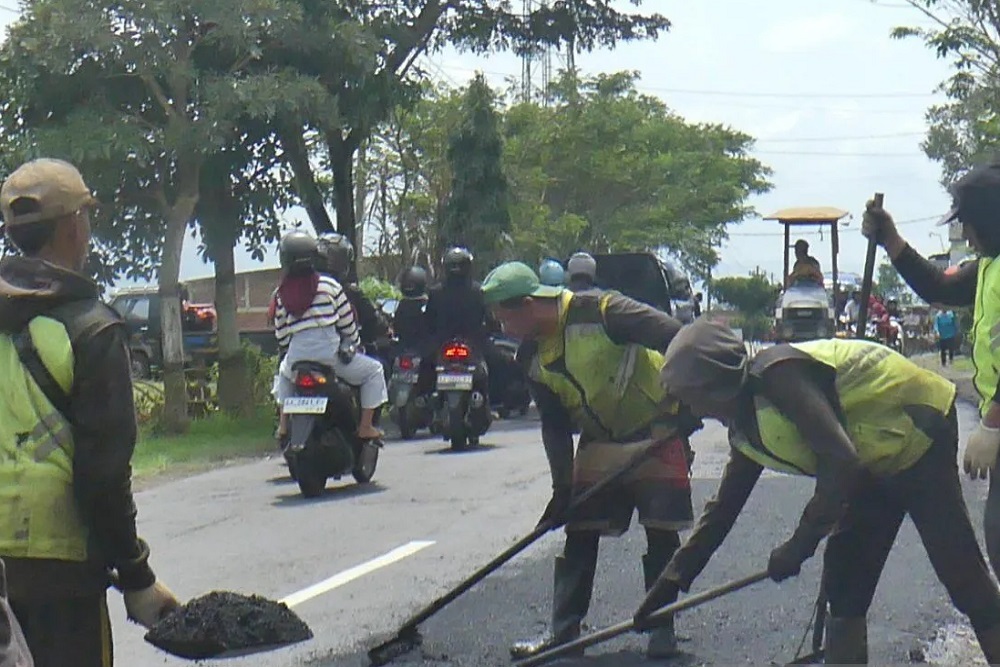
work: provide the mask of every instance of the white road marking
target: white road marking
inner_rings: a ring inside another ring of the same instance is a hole
[[[435,541],[412,541],[385,554],[332,576],[327,579],[289,595],[279,601],[291,608],[344,585],[370,573],[409,557],[430,546],[434,545]]]

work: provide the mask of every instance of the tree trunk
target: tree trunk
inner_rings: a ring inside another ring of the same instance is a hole
[[[363,255],[366,199],[367,197],[368,175],[365,146],[361,146],[357,152],[357,171],[354,180],[356,187],[354,207],[354,216],[357,237],[355,242],[356,256],[359,261]]]
[[[217,393],[220,408],[225,412],[235,416],[246,416],[251,414],[254,408],[252,387],[248,376],[246,360],[241,343],[237,322],[236,275],[233,243],[219,243],[212,251],[215,268],[215,305],[218,316],[217,325],[219,372]]]
[[[158,285],[161,304],[161,319],[164,389],[165,402],[160,427],[165,433],[180,434],[187,431],[189,423],[181,310],[181,295],[179,281],[179,272],[185,231],[194,206],[193,202],[188,208],[179,202],[168,209],[162,260],[158,278]]]
[[[314,173],[309,161],[308,150],[303,135],[301,126],[293,129],[283,129],[280,134],[281,144],[294,175],[295,188],[317,234],[334,231],[333,223],[327,211],[324,197],[316,181]]]
[[[327,139],[329,158],[332,173],[337,217],[337,231],[346,236],[357,247],[357,234],[354,204],[354,148],[347,143],[339,131],[328,133]],[[352,270],[352,274],[356,277],[356,261],[359,253],[355,252],[355,265]]]

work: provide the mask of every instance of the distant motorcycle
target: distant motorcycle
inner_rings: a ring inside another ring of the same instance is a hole
[[[397,354],[393,362],[389,383],[390,410],[391,418],[400,430],[401,437],[405,440],[412,439],[418,430],[431,427],[433,419],[433,411],[427,397],[418,395],[417,388],[421,358],[414,352],[404,350]]]
[[[476,377],[486,372],[485,367],[474,354],[468,343],[460,339],[453,339],[441,347],[437,360],[436,373],[435,415],[432,429],[441,434],[445,440],[449,440],[453,450],[461,450],[479,444],[479,438],[488,430],[493,418],[485,395],[474,387]]]
[[[367,484],[373,479],[382,445],[377,441],[363,441],[356,436],[360,411],[358,390],[339,379],[330,367],[318,363],[305,361],[293,365],[295,395],[284,400],[283,411],[288,417],[288,434],[282,448],[291,476],[298,484],[303,496],[309,498],[321,495],[325,489],[328,478],[338,479],[350,473],[359,484]]]

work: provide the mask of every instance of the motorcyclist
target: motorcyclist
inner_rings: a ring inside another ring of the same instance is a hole
[[[353,245],[346,236],[333,232],[320,234],[317,240],[318,271],[333,278],[342,286],[345,295],[355,311],[360,333],[360,340],[366,351],[371,355],[387,346],[388,324],[373,303],[366,297],[357,284],[350,279],[355,253]]]
[[[567,271],[569,278],[568,287],[571,291],[577,292],[596,288],[596,272],[597,268],[596,261],[591,255],[585,252],[577,252],[570,259],[567,264]]]
[[[542,284],[552,286],[563,286],[565,276],[565,272],[561,264],[556,260],[551,258],[547,258],[541,262],[539,269],[539,277]]]
[[[473,279],[473,255],[466,247],[454,247],[445,252],[442,263],[445,275],[444,280],[430,289],[425,314],[428,327],[428,347],[423,355],[418,390],[422,395],[433,392],[437,352],[449,339],[461,339],[467,342],[494,376],[493,384],[500,387],[504,368],[503,361],[496,352],[489,336],[489,314],[483,300],[480,284]],[[485,372],[476,374],[474,381],[476,389],[488,397],[489,375]]]
[[[428,339],[429,328],[425,315],[425,311],[428,300],[427,289],[427,272],[419,266],[412,266],[403,271],[399,278],[398,285],[403,296],[398,305],[393,318],[393,328],[401,349],[420,350],[424,347]]]
[[[354,312],[340,284],[329,276],[322,276],[316,271],[317,241],[306,232],[297,230],[284,235],[278,247],[283,273],[281,284],[278,290],[275,320],[275,333],[280,348],[284,353],[274,384],[273,393],[280,409],[285,399],[294,395],[294,381],[293,366],[299,361],[309,361],[327,365],[346,383],[359,387],[361,410],[357,435],[363,439],[376,439],[383,436],[373,424],[375,411],[388,400],[382,365],[376,360],[357,352],[359,336]],[[279,440],[287,433],[287,417],[282,410],[278,433]]]

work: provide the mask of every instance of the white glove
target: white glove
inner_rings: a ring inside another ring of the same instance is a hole
[[[989,427],[980,422],[967,441],[963,462],[965,471],[974,479],[986,479],[996,464],[997,457],[1000,450],[1000,428]]]
[[[150,587],[136,591],[126,591],[123,596],[129,620],[133,621],[145,627],[150,629],[166,616],[179,608],[181,604],[170,590],[163,584],[157,581]]]

